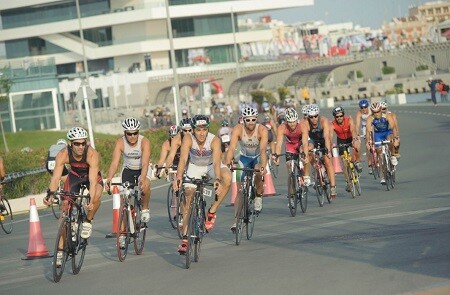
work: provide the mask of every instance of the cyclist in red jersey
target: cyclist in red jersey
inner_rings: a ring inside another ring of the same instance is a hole
[[[343,107],[340,106],[333,108],[332,113],[335,119],[331,122],[330,127],[330,138],[333,139],[333,130],[336,134],[337,138],[337,143],[339,151],[339,155],[342,157],[345,149],[343,147],[339,147],[339,144],[352,144],[353,148],[354,155],[356,160],[355,165],[358,172],[361,173],[362,171],[361,159],[360,146],[360,140],[358,135],[356,131],[355,125],[351,116],[345,116],[345,112]],[[348,178],[348,173],[347,169],[343,169],[347,180]],[[347,183],[346,191],[350,191]],[[344,165],[346,165],[346,161],[343,161]]]
[[[283,141],[283,136],[286,140],[286,152],[289,153],[299,154],[301,152],[302,138],[302,132],[301,127],[303,123],[299,122],[298,114],[295,109],[291,108],[287,108],[285,116],[286,122],[282,124],[278,127],[277,134],[277,143],[276,145],[274,161],[276,165],[279,165],[279,159],[276,155],[280,154]],[[310,165],[305,163],[305,169],[304,182],[306,186],[310,185]],[[286,155],[286,162],[288,171],[290,171],[289,162],[291,159],[291,155]],[[313,148],[312,144],[310,144],[310,148]]]

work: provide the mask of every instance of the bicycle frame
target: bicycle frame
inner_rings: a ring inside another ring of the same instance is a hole
[[[356,194],[361,195],[361,191],[359,182],[359,178],[360,176],[356,168],[350,151],[350,147],[352,147],[352,143],[347,143],[343,144],[339,144],[339,147],[343,147],[344,149],[343,158],[344,168],[346,172],[345,175],[347,184],[350,190],[350,192],[352,196],[352,198],[356,198]]]
[[[314,162],[313,166],[315,171],[315,182],[314,187],[318,195],[318,199],[320,195],[322,200],[319,200],[319,204],[322,208],[323,204],[323,199],[324,195],[326,195],[328,203],[332,203],[331,194],[331,190],[324,162],[323,161],[324,153],[328,152],[326,148],[322,148],[320,146],[309,151],[313,154]]]
[[[374,142],[375,145],[381,145],[381,148],[380,146],[381,152],[377,155],[379,155],[379,159],[382,165],[382,169],[386,184],[386,190],[389,192],[390,188],[394,188],[395,176],[395,167],[391,162],[391,153],[388,145],[392,143],[392,140],[382,140],[384,141]]]

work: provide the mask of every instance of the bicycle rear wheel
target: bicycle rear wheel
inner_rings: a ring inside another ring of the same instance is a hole
[[[13,214],[8,200],[4,197],[2,197],[0,203],[1,210],[0,215],[0,223],[3,230],[6,234],[10,234],[12,232],[13,226]]]
[[[297,205],[297,198],[298,182],[295,175],[291,171],[291,173],[288,179],[288,200],[289,210],[292,217],[296,217]]]
[[[246,193],[245,189],[240,196],[237,197],[241,198],[238,201],[239,206],[237,210],[236,216],[237,222],[236,221],[235,238],[235,244],[238,245],[240,244],[242,238],[243,228],[245,223],[244,222],[244,217],[245,219],[244,213],[248,205],[244,205],[245,198],[244,195]]]
[[[252,187],[250,187],[250,191],[251,193],[248,198],[247,213],[247,219],[246,234],[247,240],[250,240],[252,237],[256,220],[257,213],[255,210],[254,206],[254,202],[256,195],[256,189]]]
[[[170,184],[168,189],[167,196],[167,206],[169,221],[173,229],[176,229],[178,225],[176,221],[177,217],[175,216],[177,215],[178,201],[177,196],[178,194],[173,192],[173,188]]]
[[[142,208],[141,199],[137,199],[135,196],[134,208],[136,213],[134,217],[135,230],[134,237],[134,246],[135,252],[137,255],[141,255],[143,251],[145,243],[146,235],[146,230],[147,228],[146,223],[142,222],[141,219]]]
[[[130,230],[129,228],[131,220],[129,220],[129,213],[126,205],[125,204],[121,206],[121,207],[119,215],[119,222],[118,224],[119,228],[117,232],[116,242],[117,252],[118,257],[120,262],[124,261],[127,255],[129,245],[131,236],[130,235]]]
[[[65,265],[68,258],[68,254],[69,250],[67,241],[70,239],[69,232],[70,224],[69,220],[66,218],[61,221],[58,230],[56,239],[55,244],[53,260],[52,269],[54,282],[59,282],[61,278],[64,271]],[[62,251],[61,264],[57,266],[58,254],[59,251]],[[60,240],[62,244],[60,247]]]

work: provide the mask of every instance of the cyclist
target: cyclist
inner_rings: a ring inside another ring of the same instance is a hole
[[[285,120],[286,118],[286,123],[282,124],[278,127],[277,135],[277,143],[275,151],[276,151],[274,159],[275,164],[279,166],[279,157],[275,156],[280,154],[284,137],[286,140],[285,148],[287,153],[298,154],[300,153],[302,142],[302,125],[306,123],[300,123],[298,114],[296,110],[292,108],[286,110]],[[310,185],[310,164],[305,164],[304,170],[305,174],[303,178],[306,186]],[[290,163],[291,157],[298,159],[298,155],[290,155],[286,154],[286,161],[288,172],[290,171]],[[313,148],[312,143],[310,148]]]
[[[320,111],[318,106],[314,104],[311,104],[308,110],[308,118],[306,123],[302,124],[302,133],[306,136],[302,136],[302,140],[303,150],[306,156],[305,159],[305,168],[310,159],[309,154],[308,137],[305,135],[308,134],[311,141],[312,141],[315,148],[319,146],[327,149],[327,153],[324,155],[323,160],[328,176],[330,183],[331,188],[330,193],[331,198],[336,198],[336,188],[334,168],[332,163],[331,156],[331,144],[329,123],[328,119],[324,117],[319,115]]]
[[[234,151],[237,146],[238,142],[240,142],[241,149],[238,164],[240,168],[248,168],[261,169],[262,174],[266,174],[267,158],[268,131],[265,127],[257,123],[258,116],[258,112],[255,108],[247,107],[242,110],[243,124],[235,126],[233,130],[229,150],[226,156],[225,163],[232,165],[232,160],[234,156]],[[260,173],[257,173],[255,180],[256,190],[256,195],[254,204],[255,208],[255,211],[262,211],[262,196],[264,192],[263,184],[263,180]],[[244,176],[237,173],[236,180],[238,188],[242,185],[242,177]],[[233,232],[236,228],[236,223],[235,222],[231,228]],[[235,217],[239,206],[235,206]],[[238,201],[241,199],[238,193]]]
[[[332,112],[334,119],[331,123],[330,128],[331,133],[330,138],[333,138],[333,130],[336,134],[337,138],[337,143],[339,151],[339,154],[342,158],[344,153],[345,148],[338,145],[343,144],[352,144],[355,158],[355,167],[360,174],[362,172],[360,148],[360,141],[354,125],[353,120],[351,116],[345,116],[345,112],[343,107],[339,106],[333,109]],[[348,178],[348,173],[347,169],[343,169],[347,180]],[[350,191],[349,183],[347,183],[346,190]],[[347,165],[346,161],[343,161],[345,167],[346,163]]]
[[[123,159],[123,165],[121,175],[121,182],[127,182],[134,183],[136,177],[137,177],[141,191],[143,204],[142,203],[141,221],[145,223],[150,221],[150,217],[149,202],[151,193],[150,182],[150,177],[148,174],[151,151],[150,142],[149,140],[139,133],[141,124],[138,120],[132,117],[128,117],[122,123],[124,135],[116,140],[108,175],[105,185],[105,189],[109,190],[112,179],[119,166],[121,155]]]
[[[224,119],[221,124],[222,127],[220,128],[218,132],[218,136],[221,140],[221,145],[222,153],[225,153],[227,150],[229,146],[230,142],[230,136],[233,128],[229,127],[229,122],[225,119]]]
[[[48,151],[46,162],[45,166],[47,170],[52,176],[55,165],[55,159],[57,154],[62,150],[67,147],[67,143],[65,139],[58,139],[56,143],[56,144],[51,145]],[[64,183],[66,179],[69,172],[67,168],[67,167],[64,166],[62,174],[61,181]]]
[[[44,197],[43,203],[48,206],[53,202],[53,196],[59,184],[65,165],[68,164],[71,168],[64,184],[64,190],[76,193],[78,193],[82,185],[86,185],[89,190],[90,202],[87,206],[87,218],[82,224],[81,237],[85,239],[89,238],[92,232],[92,221],[100,205],[100,201],[103,190],[103,182],[99,167],[99,155],[97,151],[87,143],[88,134],[86,130],[80,127],[73,127],[68,131],[67,136],[69,142],[68,146],[56,155],[55,162],[55,167],[50,182],[46,197]],[[57,255],[57,263],[61,264],[62,255],[62,251],[58,251]]]
[[[370,134],[373,128],[373,139],[368,137],[367,144],[367,149],[369,149],[372,142],[377,142],[385,140],[389,140],[394,139],[394,143],[389,144],[389,148],[392,155],[395,146],[398,146],[398,139],[399,139],[397,131],[398,130],[395,125],[395,121],[391,114],[386,114],[382,113],[382,107],[379,102],[375,102],[371,104],[370,108],[373,114],[367,119],[366,134]],[[396,166],[398,164],[396,156],[391,156],[391,161],[392,165]],[[380,155],[381,151],[380,145],[374,145],[377,149],[377,154]],[[386,184],[384,177],[381,177],[381,184]],[[381,170],[383,169],[382,164],[380,160]]]
[[[169,155],[171,149],[173,138],[180,132],[180,128],[176,125],[173,125],[169,127],[168,134],[168,138],[163,144],[161,148],[159,161],[158,162],[156,166],[157,167],[165,167],[166,165],[166,161]],[[162,170],[157,171],[157,177],[164,177],[165,169],[160,169]],[[173,163],[174,165],[178,165],[179,157],[179,153],[177,153],[174,158]]]
[[[172,138],[171,142],[170,151],[168,156],[166,160],[166,167],[171,167],[174,165],[178,165],[179,161],[182,141],[184,137],[186,134],[190,134],[192,132],[191,119],[192,118],[185,118],[181,120],[180,120],[179,124],[180,132]]]
[[[304,105],[301,110],[303,115],[302,121],[303,121],[307,122],[308,116],[308,112],[310,105]]]
[[[357,112],[355,118],[355,126],[356,132],[358,132],[366,141],[367,143],[366,134],[366,129],[367,119],[371,114],[371,112],[369,106],[370,105],[368,100],[367,99],[363,99],[359,101],[359,108],[360,108]],[[366,149],[366,157],[368,165],[368,170],[369,174],[372,174],[370,153]]]
[[[227,194],[231,185],[231,172],[221,161],[221,149],[220,138],[209,132],[210,122],[210,118],[205,115],[196,115],[191,120],[192,133],[188,133],[183,138],[181,149],[180,160],[177,170],[177,176],[173,183],[173,187],[174,191],[178,191],[181,185],[182,177],[188,161],[189,165],[186,172],[187,177],[194,178],[200,178],[206,174],[214,179],[214,186],[216,195],[216,199],[211,205],[208,211],[205,226],[208,233],[213,229],[215,222],[217,209]],[[184,208],[184,214],[182,230],[183,230],[183,238],[177,251],[181,254],[187,253],[187,224],[189,220],[188,215],[192,198],[195,191],[195,185],[189,184],[185,184],[186,202]]]
[[[279,106],[276,113],[277,121],[278,125],[280,125],[284,123],[285,121],[285,110],[286,110],[284,106]]]
[[[390,114],[393,118],[395,122],[395,126],[397,133],[398,141],[397,139],[398,145],[398,147],[394,147],[394,152],[395,153],[391,154],[397,158],[400,158],[399,147],[400,149],[400,141],[398,125],[398,121],[395,113],[391,111],[388,110],[388,106],[386,102],[385,101],[381,101],[380,104],[382,108],[381,110],[383,114],[384,113]]]
[[[275,122],[268,113],[264,115],[264,120],[263,125],[267,128],[268,132],[268,143],[272,152],[275,152],[276,148],[277,130],[276,124]]]

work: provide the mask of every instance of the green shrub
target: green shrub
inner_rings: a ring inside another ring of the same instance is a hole
[[[356,78],[363,78],[363,73],[359,70],[357,70],[356,73]],[[350,71],[347,75],[348,79],[353,79],[354,77],[354,71]]]
[[[416,71],[424,71],[429,69],[428,65],[420,65],[416,67]]]
[[[252,95],[252,100],[260,105],[261,105],[264,100],[266,100],[270,103],[275,102],[276,100],[272,93],[272,92],[265,90],[255,90],[250,93],[251,97]]]
[[[384,75],[393,74],[395,73],[395,68],[390,66],[386,66],[382,68],[382,72]]]
[[[288,88],[286,87],[279,87],[277,90],[280,100],[284,101],[289,94],[290,96],[290,92]]]

